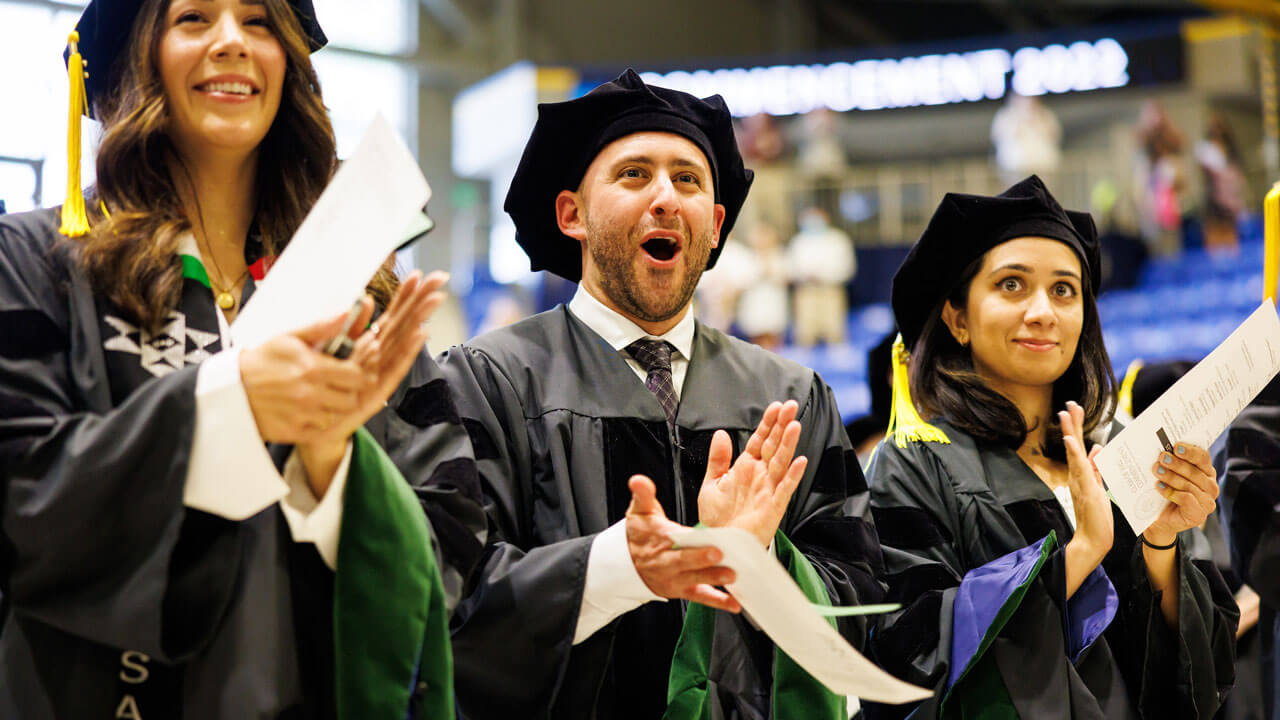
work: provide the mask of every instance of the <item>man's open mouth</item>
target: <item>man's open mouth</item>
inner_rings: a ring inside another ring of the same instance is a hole
[[[679,251],[679,242],[673,238],[662,236],[658,236],[645,241],[642,246],[646,253],[658,261],[667,261],[672,259]]]

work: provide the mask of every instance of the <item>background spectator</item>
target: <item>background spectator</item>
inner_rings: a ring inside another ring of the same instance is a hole
[[[802,212],[799,219],[800,230],[792,239],[786,255],[786,263],[794,286],[795,344],[809,347],[821,341],[830,344],[844,343],[847,312],[845,286],[855,276],[856,264],[852,242],[846,233],[831,225],[827,212],[815,207]]]
[[[1238,246],[1237,223],[1244,210],[1246,184],[1236,143],[1224,118],[1215,112],[1210,118],[1204,136],[1195,146],[1194,155],[1204,177],[1203,225],[1205,247],[1211,250],[1235,250]]]
[[[743,266],[743,287],[738,304],[736,324],[742,334],[750,341],[770,349],[780,346],[785,336],[789,320],[787,289],[787,261],[777,232],[769,224],[760,224],[746,237],[751,246],[750,262]]]
[[[1139,150],[1135,168],[1135,197],[1138,207],[1139,223],[1142,236],[1153,256],[1164,256],[1177,252],[1182,244],[1179,233],[1182,213],[1180,195],[1185,182],[1181,156],[1185,143],[1183,133],[1173,124],[1163,106],[1158,100],[1150,99],[1144,103],[1137,126]]]
[[[1037,174],[1051,186],[1061,158],[1062,128],[1055,115],[1037,98],[1013,93],[995,114],[991,129],[991,138],[995,148],[995,160],[1002,184],[1010,185],[1032,174]]]

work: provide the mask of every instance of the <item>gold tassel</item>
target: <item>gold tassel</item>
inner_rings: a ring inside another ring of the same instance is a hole
[[[1140,370],[1145,366],[1141,359],[1135,359],[1129,364],[1117,395],[1117,402],[1119,409],[1131,418],[1134,418],[1132,394],[1133,388]]]
[[[950,444],[948,436],[940,429],[924,421],[918,412],[911,398],[907,363],[909,357],[900,334],[894,342],[892,349],[892,376],[893,394],[889,427],[887,433],[892,435],[898,448],[904,448],[909,441],[928,441]]]
[[[1277,282],[1280,277],[1280,181],[1271,188],[1264,199],[1264,286],[1263,291],[1264,299],[1271,300],[1275,306],[1277,287]]]
[[[78,50],[78,33],[73,31],[69,37],[70,55],[67,62],[70,91],[67,150],[68,156],[67,194],[61,212],[61,225],[59,232],[69,237],[80,237],[88,234],[89,226],[81,182],[81,115],[87,112],[87,100],[84,80],[88,76],[84,69],[86,64]]]

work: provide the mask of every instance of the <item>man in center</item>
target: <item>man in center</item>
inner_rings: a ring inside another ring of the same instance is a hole
[[[697,523],[742,527],[773,553],[814,600],[842,605],[877,601],[880,548],[867,511],[867,487],[829,389],[814,372],[695,322],[690,305],[700,275],[713,265],[752,184],[735,143],[730,114],[719,96],[704,99],[647,84],[630,71],[579,99],[542,106],[504,206],[534,269],[545,269],[580,284],[572,302],[450,349],[440,361],[474,445],[493,530],[477,591],[464,601],[453,626],[457,695],[465,717],[646,718],[673,717],[775,718],[787,697],[811,704],[782,713],[788,717],[846,717],[842,703],[781,654],[721,587],[734,579],[714,548],[672,548],[669,533]],[[856,646],[864,640],[866,622],[848,617],[838,627]]]

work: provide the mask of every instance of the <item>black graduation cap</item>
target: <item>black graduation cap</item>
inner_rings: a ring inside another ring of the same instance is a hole
[[[93,0],[85,8],[75,28],[78,38],[78,48],[88,74],[85,80],[86,99],[90,117],[95,100],[107,95],[109,83],[120,78],[115,64],[125,49],[136,17],[142,5],[142,0]],[[317,21],[312,0],[288,0],[296,15],[308,40],[312,53],[326,45],[327,38]],[[64,61],[68,60],[75,50],[69,44],[64,53]]]
[[[1197,363],[1190,361],[1167,361],[1142,365],[1132,368],[1132,380],[1127,373],[1125,380],[1131,383],[1130,407],[1126,408],[1134,418],[1138,416]]]
[[[510,186],[504,207],[514,220],[517,240],[529,256],[532,271],[545,269],[577,283],[581,276],[581,245],[560,232],[555,213],[555,199],[561,190],[576,190],[593,158],[609,143],[628,134],[646,131],[670,132],[686,137],[703,151],[712,169],[715,200],[725,208],[720,245],[711,251],[706,268],[712,268],[736,220],[753,178],[752,171],[744,168],[734,134],[730,112],[719,94],[701,100],[687,93],[645,84],[630,68],[613,81],[598,86],[583,97],[564,102],[539,104],[538,118]]]
[[[892,307],[907,350],[913,348],[927,318],[934,308],[955,290],[965,269],[993,247],[1017,237],[1036,236],[1059,240],[1072,248],[1080,258],[1083,270],[1089,279],[1090,292],[1096,293],[1099,285],[1101,264],[1096,226],[1088,213],[1063,210],[1037,176],[1032,175],[994,197],[947,192],[921,236],[912,248],[895,275],[892,291]]]

